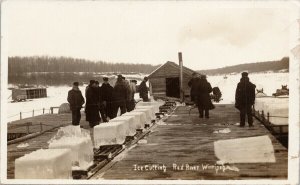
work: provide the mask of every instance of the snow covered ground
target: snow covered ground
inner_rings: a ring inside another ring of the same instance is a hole
[[[7,117],[8,121],[12,121],[20,119],[20,112],[22,112],[22,118],[31,117],[33,108],[35,110],[34,115],[38,115],[42,114],[42,108],[48,109],[44,113],[49,113],[49,108],[53,106],[59,106],[63,103],[67,103],[67,95],[71,87],[67,86],[51,86],[47,88],[47,93],[48,97],[44,98],[28,100],[24,102],[11,103],[11,97],[7,99]],[[258,89],[264,88],[264,92],[268,95],[272,95],[277,89],[281,88],[281,85],[288,85],[288,77],[289,73],[261,73],[257,74],[249,74],[250,81],[256,85]],[[241,76],[239,73],[235,75],[227,75],[227,79],[224,79],[224,75],[216,76],[208,76],[207,80],[211,83],[212,87],[218,86],[221,90],[223,99],[220,104],[234,103],[235,92],[236,86],[239,81]],[[84,96],[86,85],[79,87]],[[7,90],[7,97],[11,96],[11,90]],[[140,80],[142,76],[136,78],[139,79],[138,84],[140,84]],[[135,98],[139,98],[138,94],[136,94]]]

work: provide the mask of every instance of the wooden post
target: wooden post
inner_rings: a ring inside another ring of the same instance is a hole
[[[43,115],[45,111],[45,108],[43,108]]]
[[[33,109],[32,117],[34,117],[34,111]]]
[[[183,67],[182,54],[180,51],[178,54],[179,60],[180,74],[180,99],[182,103],[184,101],[183,86]]]
[[[51,110],[51,114],[53,114],[53,107],[51,107],[50,110]]]

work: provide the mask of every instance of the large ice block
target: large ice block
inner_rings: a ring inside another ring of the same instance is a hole
[[[87,169],[91,164],[93,161],[93,149],[92,142],[88,138],[82,137],[71,137],[65,136],[67,137],[61,137],[60,139],[56,140],[52,140],[49,144],[49,148],[52,149],[59,149],[68,148],[70,149],[72,154],[71,156],[73,165],[77,164],[78,162],[79,167],[83,169]]]
[[[223,140],[221,140],[214,142],[214,151],[217,158],[221,161],[227,163],[275,163],[274,149],[271,140],[266,134],[265,136],[242,138]]]
[[[97,148],[104,145],[108,145],[123,144],[125,140],[126,136],[126,132],[127,128],[128,128],[126,124],[124,124],[124,121],[118,121],[114,122],[101,123],[101,124],[94,127],[94,143]]]
[[[150,109],[151,111],[151,117],[152,121],[154,119],[156,119],[156,114],[155,116],[156,110],[156,109],[154,105],[149,105],[151,106],[136,106],[136,109]]]
[[[123,115],[110,120],[110,122],[120,122],[124,121],[128,128],[126,131],[126,135],[129,136],[134,136],[136,133],[136,128],[138,124],[138,117],[128,115],[124,115],[123,113]]]
[[[147,109],[137,108],[139,109],[135,109],[131,112],[144,112],[146,115],[146,123],[149,124],[150,124],[153,116],[152,117],[153,111],[151,109]]]
[[[288,125],[288,121],[289,103],[288,104],[289,99],[287,98],[279,98],[270,97],[266,98],[256,98],[255,109],[261,111],[259,112],[264,111],[266,118],[269,113],[269,120],[272,124],[279,125]]]
[[[146,113],[144,112],[138,112],[130,111],[132,112],[127,112],[121,116],[135,116],[138,121],[136,127],[136,129],[144,129],[146,122],[147,124],[147,120]]]
[[[41,149],[25,155],[15,160],[15,178],[18,179],[70,179],[72,170],[71,151],[70,149]]]
[[[82,169],[86,169],[92,164],[93,160],[93,146],[90,134],[88,130],[82,129],[78,126],[68,125],[70,126],[62,127],[60,128],[54,137],[53,137],[48,141],[49,145],[49,148],[67,148],[71,149],[72,153],[72,161],[74,165],[78,163],[79,167]]]
[[[158,102],[154,101],[156,102],[141,102],[137,103],[136,107],[145,106],[154,106],[154,109],[155,113],[159,113],[159,108],[162,104],[163,105],[164,102]]]

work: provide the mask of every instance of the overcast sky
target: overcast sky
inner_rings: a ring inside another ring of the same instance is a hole
[[[6,49],[9,56],[30,56],[34,55],[65,56],[95,60],[101,60],[113,62],[148,63],[155,64],[161,64],[167,61],[178,62],[178,51],[183,52],[184,65],[197,70],[227,66],[250,62],[266,61],[280,59],[289,54],[289,27],[295,20],[290,18],[290,9],[286,8],[287,3],[280,5],[273,3],[258,4],[251,1],[238,4],[216,2],[212,3],[196,1],[183,2],[179,1],[132,2],[90,1],[5,1],[2,5],[2,35],[7,41]]]

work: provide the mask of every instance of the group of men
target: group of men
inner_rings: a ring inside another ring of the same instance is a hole
[[[133,80],[127,81],[124,76],[118,74],[117,80],[113,88],[110,84],[107,77],[103,77],[103,82],[101,86],[99,86],[99,82],[91,79],[89,85],[85,88],[85,93],[86,101],[79,89],[79,82],[74,82],[73,87],[68,93],[68,100],[72,114],[72,125],[79,125],[81,119],[81,115],[80,111],[85,102],[86,121],[88,121],[91,128],[99,124],[102,118],[102,122],[107,122],[111,119],[117,117],[118,111],[120,109],[121,114],[134,110],[135,106],[135,101],[134,96],[137,91],[137,81]],[[148,94],[148,88],[146,84],[148,80],[146,76],[139,86],[139,90],[140,96],[144,101],[149,101]]]
[[[243,72],[240,81],[237,85],[235,96],[235,106],[240,112],[240,127],[245,127],[246,115],[247,115],[249,127],[253,127],[252,108],[255,102],[255,90],[256,86],[250,82],[247,72]],[[198,107],[199,113],[199,117],[202,119],[205,113],[205,118],[209,119],[209,110],[214,109],[214,105],[212,104],[210,94],[212,90],[211,84],[207,80],[205,75],[201,75],[200,78],[197,73],[192,73],[192,79],[187,83],[191,89],[190,93],[191,95],[191,99]]]

